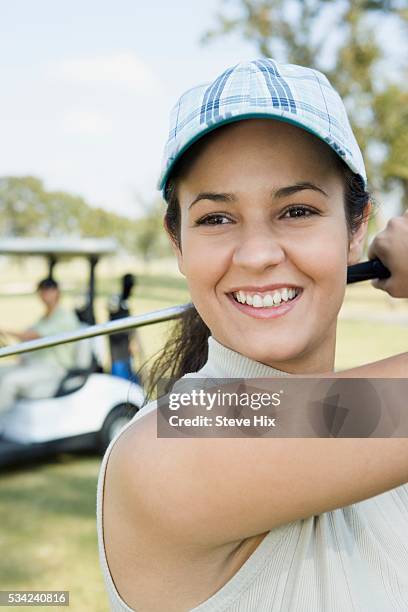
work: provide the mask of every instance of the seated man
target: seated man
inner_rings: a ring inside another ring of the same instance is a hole
[[[57,390],[67,371],[75,366],[75,343],[68,343],[58,346],[38,350],[25,354],[17,365],[0,366],[0,414],[11,408],[17,397],[32,398],[41,398],[52,397]],[[2,329],[0,333],[14,336],[23,342],[74,330],[80,327],[80,322],[74,312],[64,309],[60,304],[60,294],[59,287],[56,281],[50,278],[46,278],[39,283],[37,289],[38,296],[45,306],[45,314],[26,331],[20,332]]]

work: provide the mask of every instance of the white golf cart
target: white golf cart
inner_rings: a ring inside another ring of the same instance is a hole
[[[135,414],[142,404],[145,397],[143,389],[140,385],[103,371],[98,356],[97,339],[88,338],[76,342],[76,369],[68,372],[62,381],[54,397],[43,399],[19,399],[12,408],[0,416],[0,466],[29,461],[36,456],[81,450],[92,450],[103,452],[111,440],[118,432]],[[56,263],[60,260],[75,257],[87,258],[90,266],[88,297],[84,308],[75,311],[83,324],[88,326],[94,324],[95,269],[100,258],[116,252],[117,246],[114,241],[105,239],[54,240],[46,239],[16,239],[0,240],[0,255],[41,256],[47,258],[49,263],[49,276],[52,277]]]

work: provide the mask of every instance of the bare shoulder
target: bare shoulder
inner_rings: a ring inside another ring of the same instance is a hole
[[[182,499],[186,484],[194,480],[194,475],[191,471],[192,465],[190,460],[194,453],[194,448],[210,440],[170,438],[157,438],[157,413],[154,409],[129,426],[119,437],[112,447],[106,469],[104,492],[104,510],[105,530],[109,529],[109,513],[119,516],[128,526],[128,532],[143,531],[151,546],[154,536],[163,546],[163,535],[172,548],[177,545],[181,548],[183,539],[192,543],[192,539],[187,531],[191,520],[186,523],[186,532],[180,526],[180,519],[189,507],[188,498]],[[182,459],[185,450],[187,461]]]
[[[159,530],[151,529],[153,516],[146,517],[147,509],[146,504],[140,502],[144,498],[138,486],[148,487],[149,479],[143,479],[144,466],[143,455],[147,453],[146,446],[151,442],[156,413],[153,411],[131,424],[117,439],[111,448],[106,467],[103,500],[103,535],[106,557],[110,573],[118,593],[129,607],[137,609],[151,602],[145,599],[147,593],[155,592],[157,586],[150,570],[154,558],[158,553],[156,541]]]
[[[117,549],[119,557],[123,558],[123,548],[137,550],[138,558],[145,560],[149,557],[154,558],[157,554],[178,555],[182,549],[192,555],[204,549],[193,541],[180,525],[179,518],[185,513],[179,506],[180,499],[177,482],[191,477],[188,473],[188,463],[179,463],[180,457],[177,450],[186,440],[157,438],[156,410],[153,410],[129,426],[112,447],[106,468],[103,504],[104,528],[106,548],[113,554],[113,548]],[[178,492],[174,497],[170,494],[173,489]]]
[[[129,425],[118,437],[112,447],[107,461],[104,486],[103,506],[104,514],[105,531],[110,530],[109,519],[110,514],[117,516],[120,515],[122,520],[128,517],[130,529],[134,524],[134,518],[142,519],[142,510],[143,506],[140,502],[143,496],[139,488],[146,480],[143,456],[153,451],[146,448],[153,443],[155,436],[156,411],[152,410]]]
[[[161,442],[156,436],[156,415],[153,411],[131,425],[119,437],[111,450],[106,471],[103,505],[103,524],[105,551],[109,569],[117,591],[128,606],[137,609],[163,610],[163,602],[158,587],[158,579],[172,586],[166,598],[166,609],[171,612],[189,608],[206,599],[223,585],[237,570],[259,544],[265,534],[256,538],[215,546],[198,546],[175,527],[177,512],[166,506],[169,501],[163,483],[172,481],[166,468],[166,460],[160,456]],[[155,456],[157,467],[150,475],[149,469],[153,466],[148,460]],[[164,500],[159,499],[164,490]]]

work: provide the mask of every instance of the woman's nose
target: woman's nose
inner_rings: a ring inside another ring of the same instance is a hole
[[[237,266],[244,268],[250,268],[254,270],[264,268],[270,265],[277,265],[285,259],[285,252],[280,242],[273,234],[270,229],[266,228],[261,230],[257,229],[244,235],[241,234],[239,242],[234,249],[233,258],[233,263]]]

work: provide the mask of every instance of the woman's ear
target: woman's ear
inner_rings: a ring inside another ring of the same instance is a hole
[[[164,215],[163,220],[163,226],[166,233],[169,239],[171,247],[176,256],[180,273],[185,276],[184,269],[183,260],[183,256],[180,248],[167,226],[166,219]]]
[[[360,262],[363,252],[364,248],[364,244],[366,237],[368,227],[368,223],[369,219],[372,209],[372,204],[370,200],[366,206],[364,210],[364,219],[361,224],[357,231],[353,234],[349,243],[348,254],[348,260],[347,264],[352,265]]]

